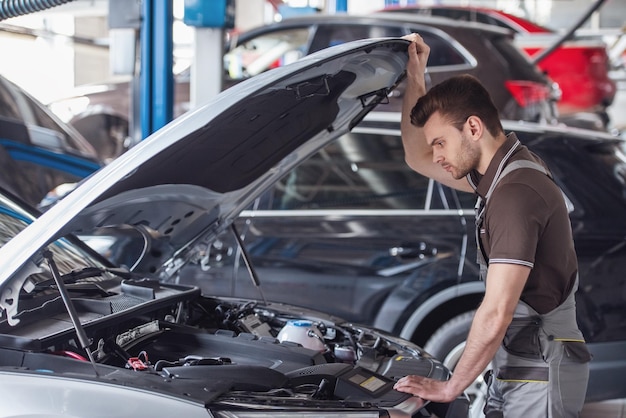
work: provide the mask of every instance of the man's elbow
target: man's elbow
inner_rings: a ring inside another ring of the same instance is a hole
[[[511,323],[514,315],[514,311],[498,306],[491,308],[483,304],[479,309],[482,319],[495,334],[504,335],[504,333]]]

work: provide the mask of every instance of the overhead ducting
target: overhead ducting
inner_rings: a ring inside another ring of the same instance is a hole
[[[49,9],[75,0],[2,0],[0,3],[0,20],[3,20]]]

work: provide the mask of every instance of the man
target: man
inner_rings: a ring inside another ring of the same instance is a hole
[[[449,381],[439,381],[418,376],[404,376],[395,385],[396,390],[438,402],[448,402],[460,395],[484,370],[492,360],[494,365],[485,412],[488,417],[574,417],[579,415],[583,405],[587,386],[589,353],[576,323],[574,293],[577,287],[578,269],[568,212],[562,195],[542,161],[519,142],[514,133],[504,134],[497,110],[487,92],[477,80],[469,75],[452,78],[434,86],[427,94],[424,75],[430,50],[418,34],[405,37],[412,42],[408,48],[407,81],[401,126],[407,164],[416,171],[453,188],[477,193],[477,241],[481,274],[486,286],[484,298],[477,310],[468,335],[464,352]]]

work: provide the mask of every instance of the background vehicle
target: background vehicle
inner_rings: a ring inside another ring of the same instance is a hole
[[[265,297],[330,312],[355,322],[368,324],[411,340],[444,361],[452,370],[463,346],[473,313],[483,297],[484,284],[478,280],[474,234],[474,195],[455,191],[411,171],[405,164],[397,114],[384,112],[371,113],[355,129],[319,151],[286,175],[249,210],[243,212],[237,223],[257,270]],[[587,401],[626,397],[626,386],[622,379],[626,366],[622,353],[626,351],[625,303],[626,233],[626,178],[625,141],[600,132],[505,121],[505,130],[515,130],[521,140],[549,164],[569,203],[580,272],[580,289],[576,297],[580,313],[579,324],[594,355]],[[231,237],[222,237],[208,250],[195,273],[189,270],[184,277],[212,294],[259,297],[259,292],[250,279]],[[205,280],[207,272],[214,280]]]
[[[558,83],[563,95],[557,104],[560,116],[572,125],[575,121],[574,114],[581,112],[591,112],[601,116],[602,126],[606,127],[609,122],[606,108],[612,104],[617,90],[615,81],[609,77],[611,66],[606,44],[602,40],[588,37],[579,37],[562,44],[537,64],[551,79]],[[471,21],[494,25],[509,29],[516,33],[516,44],[533,58],[546,49],[552,46],[559,37],[557,32],[528,20],[500,10],[485,7],[463,6],[433,5],[425,6],[391,7],[383,12],[404,13],[409,12],[427,16],[436,16],[449,18],[459,21]]]
[[[93,146],[80,135],[74,128],[65,125],[48,109],[13,83],[0,76],[0,185],[16,194],[32,205],[37,205],[49,191],[62,184],[75,182],[91,174],[102,165]]]
[[[432,47],[428,65],[431,86],[456,74],[467,73],[475,75],[487,86],[504,118],[531,121],[552,121],[556,119],[555,102],[558,92],[554,91],[552,84],[513,44],[511,32],[491,26],[453,21],[449,19],[404,15],[393,15],[389,13],[375,16],[316,15],[288,19],[245,32],[235,37],[225,55],[226,87],[274,67],[286,64],[311,53],[337,44],[359,39],[375,37],[399,37],[412,32],[419,32]],[[97,143],[107,143],[122,143],[128,131],[128,121],[130,92],[128,84],[92,86],[92,94],[81,94],[50,105],[53,110],[67,114],[68,120],[87,138],[98,138]],[[189,78],[187,72],[177,76],[175,95],[176,116],[188,109],[189,95]],[[387,103],[379,106],[379,110],[396,111],[400,109],[402,86]],[[101,150],[101,155],[117,150],[124,148],[117,146]]]

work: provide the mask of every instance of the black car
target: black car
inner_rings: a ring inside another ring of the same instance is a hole
[[[93,146],[73,128],[62,123],[52,112],[22,89],[7,79],[0,76],[0,185],[18,195],[31,205],[38,205],[47,194],[58,186],[78,181],[91,174],[102,166]]]
[[[561,91],[554,91],[551,81],[514,45],[514,38],[510,31],[479,23],[455,21],[451,19],[411,14],[374,13],[366,16],[348,15],[310,15],[291,18],[244,32],[233,38],[234,47],[225,54],[228,75],[227,80],[236,80],[259,73],[270,67],[290,62],[303,56],[327,47],[358,39],[384,37],[398,37],[415,32],[419,33],[431,49],[427,65],[431,86],[448,78],[463,73],[469,73],[479,78],[489,91],[503,118],[514,120],[537,121],[553,121],[557,116],[554,110],[554,100]],[[379,106],[378,111],[396,111],[400,108],[402,90],[397,88],[395,98],[390,98],[390,105]]]
[[[428,69],[431,86],[457,74],[468,73],[479,78],[489,90],[503,117],[514,120],[537,121],[556,121],[555,101],[561,93],[553,84],[514,44],[513,35],[507,30],[477,23],[459,22],[449,19],[408,14],[381,14],[368,16],[338,15],[315,15],[286,19],[280,22],[262,26],[233,36],[224,56],[225,75],[224,86],[228,87],[273,68],[290,63],[302,57],[325,48],[357,39],[388,37],[398,37],[417,31],[431,47]],[[97,146],[104,159],[124,150],[122,145],[128,132],[130,88],[128,82],[80,88],[76,96],[50,104],[51,108],[69,115],[68,121]],[[174,115],[178,116],[189,109],[189,70],[176,75]],[[377,108],[381,111],[399,111],[403,89],[401,85],[389,100]],[[89,101],[77,101],[75,97],[88,97]],[[89,106],[76,107],[79,102]]]
[[[484,284],[479,280],[474,235],[474,195],[455,191],[410,170],[405,163],[399,128],[399,115],[391,112],[372,112],[353,130],[314,154],[287,174],[238,219],[237,224],[259,276],[252,280],[232,237],[223,236],[202,254],[184,277],[210,293],[281,301],[329,312],[355,322],[369,324],[412,341],[453,368],[463,347],[474,311],[482,299]],[[568,202],[580,269],[580,287],[577,297],[580,326],[594,356],[587,401],[625,397],[626,349],[626,216],[626,142],[622,139],[595,131],[505,121],[505,130],[516,132],[521,140],[548,163]]]
[[[475,6],[466,6],[433,4],[429,5],[401,7],[393,6],[382,10],[387,13],[411,13],[449,18],[459,21],[473,21],[505,28],[515,33],[515,44],[530,56],[532,61],[538,65],[548,76],[558,84],[562,94],[557,106],[560,121],[570,126],[606,130],[610,121],[607,111],[614,101],[617,88],[616,81],[610,77],[611,61],[608,52],[607,44],[601,37],[579,36],[574,35],[566,40],[562,40],[562,33],[535,23],[522,17],[494,8]],[[542,57],[543,51],[552,51]]]

